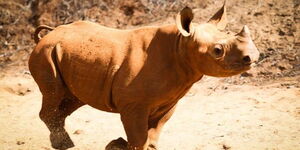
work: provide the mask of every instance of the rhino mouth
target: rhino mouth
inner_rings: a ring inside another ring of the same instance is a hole
[[[252,64],[250,63],[245,63],[247,64],[243,63],[233,63],[231,64],[226,66],[225,69],[227,70],[231,70],[233,72],[243,72],[251,69]]]

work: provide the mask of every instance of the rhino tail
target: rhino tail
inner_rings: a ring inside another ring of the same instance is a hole
[[[37,27],[34,34],[34,39],[35,43],[38,43],[39,42],[41,38],[40,33],[41,30],[46,29],[50,31],[54,30],[54,28],[46,25],[41,25]]]
[[[54,53],[55,53],[53,57],[53,60],[52,60],[56,69],[57,73],[60,77],[63,83],[65,84],[64,80],[63,79],[62,73],[61,72],[61,68],[59,67],[59,63],[61,63],[63,53],[60,43],[57,43],[54,48]]]

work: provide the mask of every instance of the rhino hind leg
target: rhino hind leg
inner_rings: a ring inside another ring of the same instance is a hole
[[[50,56],[45,53],[38,53],[31,57],[29,63],[29,68],[32,75],[34,79],[38,85],[43,97],[42,103],[42,107],[39,115],[41,119],[46,125],[50,131],[50,140],[53,148],[58,149],[67,149],[73,147],[74,145],[68,134],[64,128],[65,118],[78,108],[85,105],[70,93],[61,76],[56,63],[56,57],[55,53],[57,48],[57,45],[52,51]],[[43,51],[50,51],[50,49],[46,49]]]
[[[68,134],[64,128],[65,122],[66,117],[83,105],[83,103],[74,99],[70,99],[66,98],[62,100],[58,106],[50,107],[47,104],[48,101],[51,101],[51,99],[43,98],[43,103],[45,103],[46,104],[42,106],[42,108],[40,112],[40,117],[44,122],[50,131],[50,139],[52,147],[56,149],[67,149],[73,147],[74,147],[74,145]]]
[[[59,90],[53,94],[49,95],[50,94],[43,94],[43,97],[42,108],[40,112],[40,117],[44,122],[50,131],[50,140],[53,148],[58,149],[67,149],[73,147],[74,147],[74,145],[68,134],[64,128],[65,122],[66,117],[70,115],[73,112],[80,107],[84,105],[84,103],[83,103],[64,90],[60,88],[56,88]]]

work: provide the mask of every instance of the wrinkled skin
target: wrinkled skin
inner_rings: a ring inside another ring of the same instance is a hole
[[[176,24],[154,27],[146,27],[130,30],[119,30],[105,27],[92,22],[80,21],[66,25],[60,25],[40,40],[37,31],[36,38],[38,43],[31,55],[29,62],[29,68],[31,73],[38,85],[43,96],[42,107],[40,113],[40,117],[45,123],[50,131],[50,138],[53,148],[60,149],[65,149],[75,146],[64,128],[65,118],[81,106],[87,104],[97,109],[109,112],[120,113],[122,122],[127,136],[127,149],[136,150],[157,149],[157,143],[160,131],[165,123],[171,116],[179,99],[185,95],[194,83],[201,79],[203,75],[219,77],[228,77],[249,70],[252,63],[258,59],[259,53],[251,40],[249,28],[245,26],[239,34],[233,36],[220,32],[226,25],[225,5],[206,23],[198,24],[192,23],[193,13],[190,8],[185,8],[177,14]],[[118,140],[112,143],[125,143]]]

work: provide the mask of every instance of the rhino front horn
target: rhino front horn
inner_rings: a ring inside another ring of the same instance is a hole
[[[245,25],[243,28],[237,35],[242,37],[249,38],[250,38],[250,32],[249,28]]]

